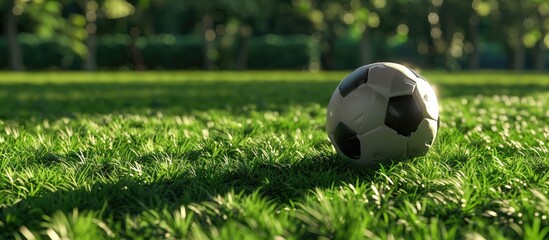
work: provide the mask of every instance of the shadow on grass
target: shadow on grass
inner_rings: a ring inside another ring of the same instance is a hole
[[[161,211],[166,209],[172,212],[182,205],[210,200],[217,195],[224,195],[230,192],[249,194],[257,192],[262,196],[280,203],[287,203],[292,199],[300,199],[316,188],[332,188],[350,183],[355,184],[357,180],[366,181],[372,181],[379,166],[357,166],[335,155],[325,156],[318,155],[306,157],[292,164],[274,163],[258,163],[247,165],[242,164],[231,170],[222,170],[215,172],[198,168],[173,176],[166,176],[150,183],[146,183],[130,178],[124,179],[111,183],[96,183],[87,187],[74,190],[58,190],[54,192],[45,191],[37,196],[25,199],[13,205],[0,209],[0,220],[5,226],[0,225],[0,231],[6,234],[18,232],[19,227],[24,225],[30,229],[38,229],[44,215],[51,215],[60,210],[68,215],[73,209],[103,211],[103,216],[111,216],[118,221],[125,221],[126,214],[134,215],[149,210]],[[184,160],[199,167],[199,154],[194,152],[184,153],[189,159]],[[145,156],[141,161],[151,161],[155,156]]]
[[[89,115],[115,113],[143,113],[160,111],[164,113],[177,115],[213,109],[222,109],[236,114],[244,112],[250,109],[262,110],[285,111],[291,106],[300,105],[318,104],[324,107],[329,102],[331,95],[338,83],[337,81],[272,81],[244,82],[212,81],[203,82],[189,81],[190,82],[158,83],[95,83],[45,84],[40,85],[32,84],[0,84],[0,119],[11,119],[24,120],[32,118],[41,119],[55,119],[63,117],[73,117],[79,114]],[[436,84],[441,98],[449,98],[479,95],[508,95],[523,96],[539,92],[549,91],[549,85],[523,84],[500,85],[496,84]]]
[[[77,114],[142,113],[161,111],[165,114],[187,114],[194,111],[201,111],[213,109],[221,109],[236,113],[240,113],[250,109],[283,111],[293,105],[308,105],[314,103],[325,105],[329,102],[331,95],[338,82],[289,82],[285,81],[275,82],[240,82],[208,81],[210,82],[155,83],[99,83],[95,84],[83,83],[33,85],[35,84],[10,84],[0,85],[0,118],[9,119],[24,119],[32,117],[40,119],[55,119],[61,117],[71,117]]]

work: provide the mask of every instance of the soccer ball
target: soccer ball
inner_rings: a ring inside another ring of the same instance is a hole
[[[416,72],[400,64],[383,62],[363,66],[355,70],[343,79],[333,94],[327,109],[327,131],[330,141],[338,152],[348,158],[353,159],[361,163],[373,163],[425,155],[432,145],[437,133],[439,125],[439,110],[438,101],[433,89],[425,79]]]

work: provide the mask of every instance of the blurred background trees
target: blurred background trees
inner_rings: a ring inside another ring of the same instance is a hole
[[[548,68],[549,24],[549,1],[544,0],[325,0],[126,0],[9,0],[0,2],[0,69],[29,70],[59,69],[78,70],[103,70],[126,69],[140,70],[175,69],[291,69],[314,70],[352,69],[374,61],[397,61],[423,68],[436,68],[449,70],[474,69],[533,69],[541,71]]]

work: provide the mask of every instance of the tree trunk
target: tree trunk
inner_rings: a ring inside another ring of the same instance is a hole
[[[215,60],[217,52],[215,44],[216,35],[213,29],[213,17],[208,14],[204,14],[202,19],[203,37],[204,46],[203,50],[204,64],[204,69],[211,70],[215,68]]]
[[[87,20],[86,29],[88,35],[85,43],[88,51],[85,57],[84,62],[84,70],[93,71],[97,70],[97,63],[96,59],[97,47],[97,35],[96,37],[97,27],[96,22],[97,18],[97,14],[96,9],[92,9],[88,8],[90,2],[95,0],[85,0],[85,9],[86,13],[85,15]]]
[[[445,58],[445,69],[448,71],[452,71],[456,70],[457,64],[457,60],[455,56],[453,55],[452,50],[452,46],[454,42],[454,36],[456,32],[455,33],[454,22],[450,19],[453,19],[450,17],[446,19],[446,31],[442,34],[444,34],[443,38],[446,46],[444,50]]]
[[[480,65],[480,54],[478,40],[478,34],[479,36],[478,29],[479,17],[477,14],[473,14],[470,19],[469,30],[469,40],[471,41],[472,47],[472,51],[469,56],[468,63],[468,68],[471,70],[475,70],[479,69]]]
[[[322,53],[321,56],[322,61],[323,65],[323,69],[328,70],[333,70],[335,67],[335,59],[334,52],[333,47],[334,49],[335,42],[334,38],[332,36],[328,36],[328,38],[326,41],[326,46],[327,46]]]
[[[371,38],[370,33],[368,28],[365,28],[362,33],[361,35],[360,44],[360,64],[362,65],[366,65],[372,63],[372,57]]]
[[[512,68],[515,70],[524,70],[526,52],[524,46],[522,42],[522,37],[524,33],[524,28],[521,23],[518,27],[518,32],[516,41],[516,45],[514,46],[513,53],[513,59]]]
[[[537,51],[535,51],[535,55],[534,64],[535,70],[540,71],[544,71],[545,69],[546,56],[547,50],[547,46],[546,46],[544,41],[544,37],[547,33],[544,28],[543,24],[540,24],[539,26],[541,33],[542,38],[538,41],[537,46]],[[541,23],[544,23],[547,19],[548,15],[543,15],[539,10],[537,14],[540,22]]]
[[[427,48],[426,61],[427,61],[424,67],[427,68],[434,68],[439,66],[436,66],[437,51],[435,46],[435,42],[431,35],[432,34],[427,33],[425,37],[425,39],[428,41],[426,42]]]
[[[88,50],[84,63],[84,70],[90,71],[94,71],[97,70],[96,56],[97,48],[97,38],[95,34],[96,33],[89,35],[86,41],[86,45]]]
[[[534,64],[536,70],[539,71],[543,71],[545,70],[545,66],[547,49],[543,41],[539,41],[537,49],[536,54],[534,61],[535,61]]]
[[[252,33],[252,28],[246,25],[243,25],[240,31],[240,44],[237,61],[236,68],[238,70],[246,70],[247,68],[248,59],[250,50],[250,40]]]
[[[6,22],[5,20],[6,28],[6,33],[8,42],[9,50],[9,65],[12,70],[16,71],[20,71],[24,69],[22,53],[20,45],[18,41],[17,19],[12,10],[14,6],[14,0],[8,0],[6,12]]]
[[[146,69],[143,57],[136,43],[141,33],[141,30],[137,27],[133,27],[130,32],[131,38],[132,38],[130,50],[130,54],[134,65],[134,69],[137,71],[141,71]]]
[[[311,51],[309,57],[308,70],[311,72],[317,72],[322,68],[321,57],[321,52],[320,48],[321,40],[321,34],[318,32],[314,32],[311,36],[311,40],[314,45],[314,46],[318,46],[310,50]]]
[[[523,23],[522,17],[516,21],[517,32],[518,30],[516,37],[518,38],[514,40],[516,44],[514,47],[513,52],[513,57],[512,68],[515,70],[523,70],[525,65],[526,50],[523,43],[523,38],[525,31],[525,29]],[[521,1],[517,1],[518,13],[522,16],[523,16],[522,12],[523,12]]]

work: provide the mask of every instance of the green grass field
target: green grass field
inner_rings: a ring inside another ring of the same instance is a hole
[[[374,239],[483,239],[548,239],[549,233],[549,74],[490,72],[450,74],[439,72],[423,73],[437,89],[441,106],[441,128],[434,146],[426,156],[377,167],[357,167],[336,154],[328,140],[324,129],[326,106],[334,89],[346,73],[262,72],[236,73],[165,72],[137,73],[0,73],[0,238],[43,239],[96,239],[100,238],[151,239],[163,238],[267,239],[299,238]]]

